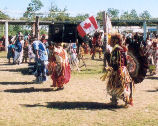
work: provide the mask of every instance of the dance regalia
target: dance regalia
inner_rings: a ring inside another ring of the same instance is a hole
[[[155,39],[153,42],[153,52],[154,64],[156,68],[156,72],[158,72],[158,39]]]
[[[70,58],[70,64],[73,64],[75,61],[77,63],[78,62],[77,51],[77,47],[75,43],[71,43],[73,44],[70,44],[69,50]]]
[[[21,42],[18,40],[17,39],[15,46],[15,52],[14,59],[14,63],[16,63],[20,64],[22,61],[22,59],[21,54],[23,50],[22,47],[23,49]]]
[[[99,52],[99,58],[101,58],[102,51],[102,47],[101,49],[102,45],[101,36],[100,35],[98,36],[94,36],[92,42],[92,48],[91,52],[92,56],[92,59],[94,59],[96,52]]]
[[[53,81],[53,85],[52,85],[53,87],[62,88],[63,86],[63,84],[65,84],[69,82],[70,78],[70,74],[71,72],[69,63],[67,54],[65,50],[61,47],[54,47],[53,53],[49,60],[48,70],[51,71],[51,77]]]
[[[7,57],[8,59],[13,58],[14,58],[14,51],[15,45],[11,44],[9,45],[8,46],[8,50]]]
[[[45,44],[44,44],[40,41],[39,40],[35,40],[35,42],[34,40],[32,45],[33,49],[33,52],[35,52],[36,56],[35,58],[36,70],[37,71],[35,75],[36,77],[36,81],[39,83],[41,83],[47,80],[47,73],[46,75],[47,71],[48,57],[48,55]]]
[[[133,83],[132,79],[129,74],[127,67],[126,55],[127,49],[126,47],[121,46],[117,44],[116,44],[113,49],[111,53],[110,63],[108,68],[106,69],[106,73],[102,78],[102,80],[105,80],[105,78],[108,78],[107,83],[107,91],[112,97],[111,101],[113,102],[117,102],[117,98],[122,99],[124,100],[126,104],[131,104],[132,106],[133,102],[131,101],[133,101],[132,97],[133,93]]]

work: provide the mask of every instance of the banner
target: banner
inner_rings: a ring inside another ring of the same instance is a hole
[[[93,31],[99,28],[98,27],[98,26],[96,21],[94,17],[92,16],[90,17],[84,21],[80,23],[77,27],[77,29],[79,33],[81,36],[82,37],[83,37]]]
[[[107,15],[106,20],[106,24],[107,32],[109,35],[112,31],[112,24],[110,19],[108,15],[106,14]]]

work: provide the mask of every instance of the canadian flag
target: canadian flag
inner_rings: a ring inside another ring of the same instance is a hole
[[[98,26],[96,21],[94,17],[92,16],[90,17],[84,21],[80,23],[77,27],[77,29],[79,33],[81,36],[82,37],[83,37],[87,34],[88,34],[93,31],[99,28],[98,27]]]

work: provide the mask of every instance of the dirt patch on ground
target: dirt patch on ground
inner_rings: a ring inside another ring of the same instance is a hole
[[[137,126],[157,126],[158,124],[158,76],[147,76],[145,80],[142,83],[135,85],[134,100],[134,107],[124,108],[124,104],[120,99],[118,108],[113,108],[109,103],[110,96],[106,92],[106,84],[99,79],[103,75],[102,70],[102,66],[103,62],[98,60],[90,60],[90,58],[87,59],[87,70],[83,67],[81,68],[82,72],[73,72],[70,82],[66,85],[64,90],[58,91],[53,91],[50,86],[52,82],[50,78],[43,84],[37,84],[34,82],[35,78],[33,75],[23,74],[23,72],[28,66],[27,64],[17,65],[8,65],[6,58],[0,58],[0,115],[0,125],[17,126],[83,126]]]

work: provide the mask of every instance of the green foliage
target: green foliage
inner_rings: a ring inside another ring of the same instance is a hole
[[[22,32],[24,35],[30,33],[30,31],[26,26],[18,25],[10,25],[9,28],[9,33],[8,34],[13,36],[17,34],[18,32]]]
[[[66,12],[67,10],[65,7],[63,10],[57,7],[57,5],[51,3],[51,7],[50,7],[48,16],[42,18],[44,19],[41,20],[48,20],[53,21],[51,20],[56,21],[68,21],[72,22],[76,21],[74,22],[78,21],[82,21],[89,17],[89,14],[78,14],[78,15],[74,17],[70,17],[70,14]]]
[[[130,13],[130,19],[134,20],[139,19],[138,15],[135,9],[132,9]]]
[[[4,13],[1,11],[0,12],[0,19],[9,19],[9,16]]]
[[[102,20],[103,17],[102,12],[103,11],[101,11],[97,13],[97,15],[96,19],[98,20]]]
[[[146,10],[144,11],[140,14],[140,18],[144,20],[147,20],[151,18],[151,17],[150,13]]]
[[[151,15],[150,14],[147,10],[142,12],[138,17],[138,15],[135,9],[131,10],[130,12],[126,11],[120,16],[120,19],[127,20],[137,20],[141,19],[142,20],[146,20],[151,19]]]
[[[110,17],[112,19],[119,19],[119,10],[117,9],[112,8],[108,8],[107,13]]]
[[[130,20],[130,13],[127,11],[125,11],[120,17],[120,19],[126,20]]]
[[[50,7],[48,16],[47,17],[46,16],[47,20],[60,21],[69,21],[70,19],[69,18],[69,14],[65,12],[68,10],[65,8],[62,10],[58,8],[54,3],[54,6],[51,2],[51,7]]]
[[[40,35],[47,34],[48,32],[47,31],[47,27],[45,26],[41,26],[40,31]]]
[[[108,8],[107,13],[109,17],[113,20],[115,20],[119,19],[119,10],[117,9],[112,8]],[[102,12],[103,11],[101,11],[97,13],[97,20],[102,20],[103,17]]]
[[[31,4],[30,2],[29,4],[26,11],[23,15],[23,17],[30,19],[36,18],[34,17],[37,16],[36,12],[40,10],[43,6],[42,2],[39,0],[31,0]]]
[[[72,19],[75,21],[83,21],[90,16],[88,15],[90,14],[78,14],[77,16]]]

